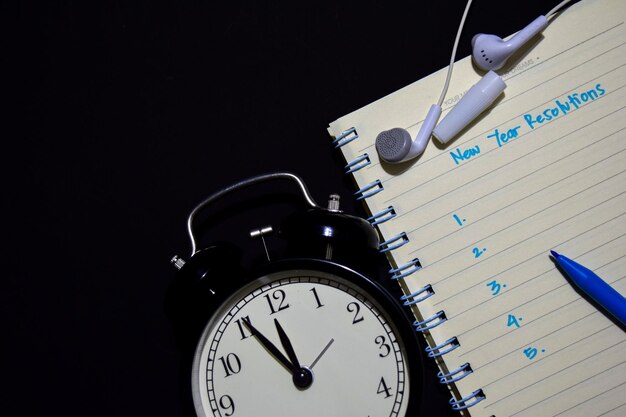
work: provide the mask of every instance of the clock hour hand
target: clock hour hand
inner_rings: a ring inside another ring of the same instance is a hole
[[[285,349],[290,360],[293,365],[294,369],[300,369],[301,367],[289,338],[282,327],[279,323],[277,319],[273,319],[275,324],[283,347]]]
[[[293,348],[280,324],[276,321],[275,321],[277,329],[283,345],[294,362],[299,365],[295,365],[286,358],[278,348],[264,336],[253,326],[248,318],[243,318],[242,320],[244,324],[263,346],[278,360],[291,372],[294,385],[300,390],[304,390],[310,387],[313,382],[313,375],[310,369],[300,366],[297,361]]]
[[[280,362],[293,374],[293,373],[297,372],[298,368],[295,368],[293,364],[287,359],[279,349],[262,334],[253,326],[248,318],[243,318],[242,320],[244,324],[249,330],[266,349]]]

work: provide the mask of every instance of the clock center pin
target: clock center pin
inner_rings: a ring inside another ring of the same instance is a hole
[[[302,390],[309,388],[312,384],[314,379],[312,371],[306,367],[301,367],[298,371],[294,373],[292,379],[296,387]]]

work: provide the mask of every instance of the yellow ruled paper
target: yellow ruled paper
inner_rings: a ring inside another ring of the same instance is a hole
[[[347,162],[360,161],[352,175],[372,216],[386,211],[388,220],[377,225],[383,239],[396,248],[387,252],[392,268],[414,265],[397,273],[416,271],[397,280],[408,296],[431,284],[433,295],[412,306],[417,322],[435,317],[443,323],[424,333],[431,347],[456,337],[459,346],[439,358],[443,374],[462,368],[466,376],[452,384],[456,399],[477,393],[486,398],[466,410],[473,416],[626,416],[626,332],[575,290],[555,267],[548,254],[553,249],[590,268],[620,292],[626,295],[626,37],[624,27],[626,3],[619,0],[591,0],[578,3],[561,13],[502,76],[507,85],[504,96],[446,147],[433,140],[419,159],[399,165],[380,164],[373,144],[379,132],[401,126],[415,137],[429,108],[438,99],[448,69],[444,69],[331,123],[328,131],[336,138],[348,131],[340,148]],[[451,85],[443,105],[442,119],[481,75],[466,57],[455,64]]]

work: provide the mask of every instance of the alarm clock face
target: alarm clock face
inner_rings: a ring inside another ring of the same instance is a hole
[[[227,299],[211,318],[202,335],[196,351],[192,372],[193,396],[197,414],[202,417],[215,416],[269,417],[284,416],[325,416],[360,417],[405,416],[410,398],[411,381],[405,345],[395,325],[372,286],[359,285],[334,273],[315,269],[289,269],[270,273],[247,284]]]

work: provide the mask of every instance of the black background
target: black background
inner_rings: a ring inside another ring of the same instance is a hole
[[[338,2],[332,5],[309,2],[169,2],[142,1],[1,3],[3,64],[2,219],[3,223],[2,296],[4,367],[3,416],[36,415],[51,411],[68,415],[183,415],[179,382],[178,353],[164,310],[164,298],[175,272],[169,261],[174,254],[188,256],[189,246],[185,225],[187,214],[203,197],[246,177],[285,170],[301,176],[320,205],[332,191],[341,194],[345,211],[363,216],[365,210],[352,199],[353,185],[343,173],[340,152],[332,148],[326,129],[328,123],[447,65],[465,1],[442,0],[429,2]],[[506,2],[491,0],[473,3],[456,57],[469,55],[471,36],[480,32],[510,35],[559,2]],[[274,223],[283,209],[245,213],[243,199],[253,198],[252,209],[265,202],[267,189],[235,198],[237,220],[219,217],[209,239],[231,240],[253,251],[260,251],[259,242],[249,242],[245,235],[250,229]],[[447,388],[436,383],[434,363],[426,363],[426,394],[421,416],[457,415],[449,410]]]

